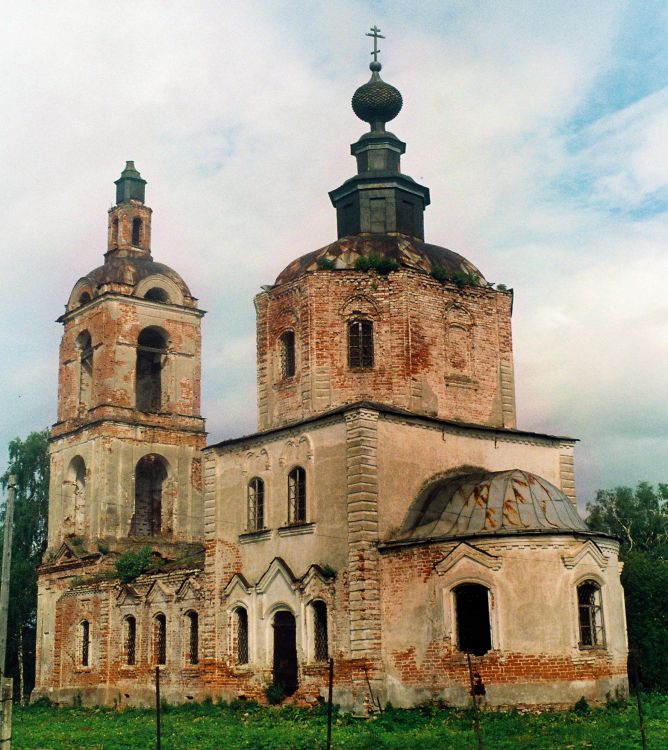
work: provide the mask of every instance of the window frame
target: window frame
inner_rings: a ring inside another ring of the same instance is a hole
[[[78,652],[78,659],[79,667],[83,669],[91,669],[91,628],[90,621],[84,617],[79,623],[78,629],[79,633],[78,640],[79,647]]]
[[[279,337],[279,354],[280,380],[288,380],[296,376],[297,369],[296,336],[294,329],[286,329]]]
[[[607,645],[603,601],[603,588],[601,583],[593,578],[589,577],[580,581],[575,587],[577,616],[577,640],[579,650],[607,649]],[[597,599],[597,603],[590,602],[586,603],[581,602],[580,592],[586,587],[590,587],[594,596]],[[585,628],[589,630],[590,643],[585,642],[583,635]],[[586,623],[583,616],[586,615]]]
[[[184,620],[186,624],[186,638],[184,638],[184,652],[185,662],[187,666],[195,666],[199,665],[200,640],[199,623],[199,613],[195,610],[191,609],[184,613]]]
[[[477,656],[487,654],[495,648],[494,636],[492,591],[489,585],[478,580],[463,580],[452,586],[451,590],[453,613],[453,644],[456,650],[461,653],[471,653]],[[460,608],[458,602],[458,591],[460,591],[465,587],[474,587],[484,590],[486,594],[487,619],[488,631],[486,643],[487,647],[485,651],[480,654],[476,653],[479,649],[464,648],[473,644],[463,643],[462,634],[462,619],[460,616]]]
[[[266,527],[265,518],[265,483],[263,479],[255,475],[247,484],[247,532],[263,531]]]
[[[234,661],[237,666],[246,667],[250,662],[250,632],[248,610],[243,605],[238,605],[232,610],[233,632],[233,649]]]
[[[302,525],[307,523],[307,496],[306,473],[305,469],[301,466],[294,466],[288,474],[288,511],[287,522],[288,526]]]
[[[167,620],[166,615],[162,612],[158,612],[153,616],[152,625],[153,625],[152,632],[153,639],[152,646],[152,661],[155,666],[166,666],[167,662]]]
[[[347,356],[349,369],[354,370],[370,370],[374,368],[375,364],[375,356],[374,325],[373,320],[367,317],[358,315],[348,320],[347,325]]]
[[[124,666],[129,667],[135,667],[137,664],[137,636],[138,632],[137,625],[137,618],[133,615],[126,615],[123,620],[123,648]]]
[[[312,639],[311,655],[313,663],[325,663],[328,661],[330,652],[328,607],[325,601],[321,599],[315,599],[310,602],[309,607],[311,611]]]

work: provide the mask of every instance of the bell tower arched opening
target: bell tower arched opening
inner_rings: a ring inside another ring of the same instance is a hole
[[[162,331],[155,327],[148,327],[141,331],[138,338],[136,362],[136,407],[139,411],[148,412],[159,412],[163,405],[163,382],[162,371],[166,360],[167,344],[167,337]]]
[[[168,475],[166,461],[160,456],[156,454],[150,454],[143,457],[137,464],[135,471],[135,501],[130,533],[139,536],[152,536],[159,535],[162,531],[163,488]]]

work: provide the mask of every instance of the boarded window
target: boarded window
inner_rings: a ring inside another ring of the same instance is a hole
[[[81,666],[86,667],[90,666],[90,624],[86,619],[80,622],[80,660]]]
[[[280,342],[281,374],[282,378],[294,377],[296,370],[295,341],[295,333],[292,331],[286,331],[280,336]]]
[[[605,645],[605,639],[600,586],[595,582],[588,579],[577,587],[579,623],[579,647],[585,648]]]
[[[191,611],[186,614],[186,618],[188,629],[188,645],[186,657],[187,663],[194,665],[198,664],[199,660],[199,626],[198,613],[194,611]]]
[[[161,411],[163,396],[162,372],[166,357],[167,345],[165,336],[157,329],[148,327],[141,332],[138,339],[136,365],[136,405],[138,410],[146,412],[156,412]]]
[[[247,664],[249,661],[249,650],[248,619],[247,612],[244,608],[240,607],[235,610],[235,622],[236,626],[235,630],[236,644],[236,659],[238,664]]]
[[[135,470],[135,504],[134,513],[131,523],[130,534],[142,536],[160,534],[162,530],[162,511],[163,489],[167,474],[166,463],[162,457],[156,454],[150,454],[140,459]]]
[[[255,477],[249,482],[248,489],[248,531],[256,531],[264,528],[264,483],[262,479]]]
[[[166,616],[161,613],[156,615],[154,619],[153,636],[153,647],[154,663],[160,665],[166,664],[167,644],[166,621]]]
[[[136,624],[136,619],[132,616],[128,616],[125,620],[125,658],[126,664],[131,666],[136,664],[136,637],[137,633]]]
[[[469,653],[481,656],[491,649],[491,635],[489,609],[489,593],[487,588],[479,584],[467,583],[454,588],[456,615],[458,650]]]
[[[327,615],[327,609],[326,604],[322,601],[318,600],[313,602],[312,606],[313,618],[313,633],[314,659],[319,662],[326,661],[328,657],[328,638]]]
[[[288,477],[288,524],[306,523],[306,479],[305,470],[300,467],[295,467],[290,473]]]
[[[368,320],[359,319],[351,321],[348,325],[348,360],[350,368],[373,368],[374,362],[373,323]]]

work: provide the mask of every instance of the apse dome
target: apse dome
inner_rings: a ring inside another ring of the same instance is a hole
[[[495,534],[499,535],[576,532],[587,532],[588,528],[568,497],[558,488],[543,478],[518,469],[508,471],[475,473],[446,477],[433,483],[414,501],[405,518],[397,539],[406,541],[449,538],[479,534]]]
[[[355,270],[358,258],[365,256],[373,256],[398,263],[400,267],[414,269],[431,275],[440,268],[448,274],[459,272],[476,277],[480,285],[489,286],[481,272],[465,258],[455,252],[439,246],[427,243],[418,238],[398,233],[385,233],[379,234],[365,233],[343,237],[324,247],[295,259],[276,278],[275,285],[285,284],[294,280],[303,274],[327,268]]]

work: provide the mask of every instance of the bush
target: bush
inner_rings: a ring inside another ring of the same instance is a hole
[[[265,688],[265,695],[270,705],[279,705],[285,696],[285,690],[283,685],[279,683],[270,683]]]
[[[332,259],[325,256],[322,256],[317,259],[317,265],[319,270],[333,270],[335,267],[335,261]]]
[[[383,257],[373,253],[368,255],[358,257],[355,263],[355,269],[362,271],[374,270],[383,276],[399,269],[400,265],[397,261]]]
[[[590,712],[590,708],[586,699],[583,695],[574,705],[573,712],[579,715],[585,715]]]
[[[148,569],[150,565],[151,555],[151,549],[148,545],[137,551],[130,551],[121,556],[116,562],[115,566],[117,575],[121,582],[126,583],[133,581]]]

